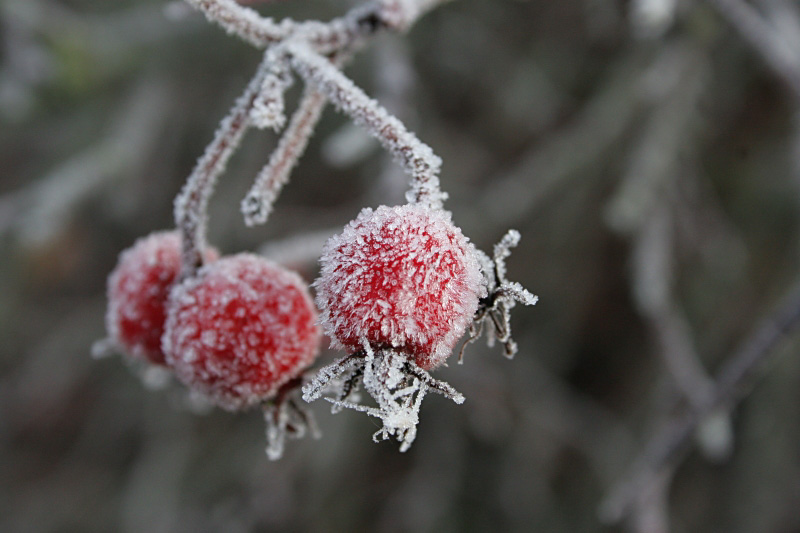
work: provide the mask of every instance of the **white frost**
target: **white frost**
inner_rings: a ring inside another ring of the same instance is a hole
[[[334,397],[324,397],[338,409],[347,408],[366,413],[382,420],[384,426],[372,436],[375,442],[393,437],[401,443],[400,452],[406,452],[416,438],[422,400],[429,391],[439,393],[460,405],[465,398],[448,384],[435,379],[404,355],[391,349],[385,349],[375,352],[364,340],[364,351],[342,359],[320,370],[312,381],[303,387],[303,399],[309,402],[321,397],[327,389]],[[373,399],[378,407],[360,404],[354,393],[360,384]]]

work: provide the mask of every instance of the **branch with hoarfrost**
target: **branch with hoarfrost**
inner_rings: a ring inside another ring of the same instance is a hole
[[[422,204],[434,209],[440,209],[447,195],[440,190],[438,174],[441,166],[441,159],[435,155],[430,147],[423,143],[400,122],[366,94],[325,59],[302,44],[292,42],[287,44],[293,67],[308,83],[314,86],[328,98],[338,109],[347,114],[358,124],[363,127],[381,143],[383,147],[391,153],[412,177],[412,187],[407,196],[409,202]]]
[[[607,522],[614,523],[623,520],[632,510],[638,495],[647,490],[658,480],[665,468],[678,463],[688,450],[690,442],[700,424],[714,412],[730,409],[747,395],[758,373],[770,359],[780,353],[777,346],[800,327],[800,282],[797,282],[782,305],[775,314],[763,321],[741,345],[739,349],[727,360],[714,381],[714,386],[706,401],[701,405],[695,406],[678,420],[668,420],[664,427],[650,439],[640,456],[634,462],[631,474],[614,488],[601,506],[600,515]]]
[[[293,82],[286,56],[282,52],[281,47],[273,46],[268,49],[265,54],[265,61],[268,65],[261,86],[259,93],[255,98],[251,112],[251,118],[255,127],[262,129],[269,129],[280,130],[285,124],[285,110],[284,93],[292,86]]]
[[[271,213],[273,204],[283,187],[288,181],[290,173],[304,152],[315,127],[318,122],[326,102],[322,94],[314,90],[307,90],[268,163],[259,173],[254,184],[242,202],[241,209],[248,227],[265,223]]]
[[[407,196],[410,202],[418,202],[435,209],[440,209],[447,195],[440,191],[438,174],[442,161],[400,122],[343,75],[337,66],[363,43],[364,38],[383,28],[406,31],[419,16],[445,0],[381,0],[355,8],[344,16],[326,23],[315,21],[300,23],[288,20],[277,23],[232,0],[186,0],[225,29],[258,47],[268,46],[255,95],[248,95],[247,111],[235,109],[221,127],[218,136],[208,149],[195,174],[206,176],[209,183],[188,185],[176,205],[176,219],[185,232],[186,264],[195,269],[203,259],[198,251],[204,234],[204,210],[215,179],[244,131],[244,122],[248,120],[258,127],[280,129],[285,122],[283,94],[292,83],[290,65],[312,86],[376,137],[412,177],[412,187]],[[267,165],[258,176],[255,184],[241,204],[247,225],[265,223],[276,198],[305,148],[324,104],[321,97],[309,90]],[[193,209],[198,215],[195,221],[182,206],[195,195]],[[248,112],[248,117],[235,118],[237,113]]]
[[[251,111],[255,100],[258,95],[269,64],[265,57],[244,92],[239,98],[216,132],[213,140],[197,163],[183,188],[175,200],[175,221],[182,234],[183,276],[191,275],[203,264],[203,253],[206,243],[207,206],[218,178],[224,171],[230,157],[234,153],[251,123]]]
[[[378,0],[355,8],[342,17],[327,22],[313,21],[297,22],[287,18],[279,23],[270,18],[261,17],[256,11],[233,0],[185,0],[193,7],[203,12],[209,20],[218,24],[230,34],[234,34],[257,48],[265,48],[271,44],[290,39],[299,39],[308,44],[317,52],[326,55],[347,50],[366,37],[383,28],[387,28],[396,31],[405,31],[412,26],[419,17],[437,6],[451,0]]]
[[[287,37],[294,28],[295,24],[291,19],[276,23],[273,19],[261,17],[255,10],[243,6],[232,0],[185,0],[188,4],[204,13],[208,20],[217,23],[230,34],[236,35],[256,47],[264,47],[270,43],[279,41]]]

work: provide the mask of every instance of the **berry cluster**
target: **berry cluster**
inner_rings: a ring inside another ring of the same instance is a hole
[[[136,361],[144,361],[170,369],[179,380],[214,404],[228,410],[243,410],[260,404],[270,425],[268,451],[271,457],[280,457],[284,435],[301,436],[310,421],[307,415],[286,393],[299,385],[297,379],[316,359],[320,337],[316,311],[306,285],[298,275],[264,258],[249,254],[239,254],[219,259],[216,250],[208,249],[204,255],[206,263],[196,273],[181,280],[181,240],[178,232],[159,232],[142,239],[121,254],[119,262],[109,278],[106,322],[109,338],[106,342]]]
[[[108,282],[107,345],[137,360],[167,369],[192,390],[223,409],[235,411],[260,406],[265,413],[269,458],[280,458],[286,437],[297,437],[314,428],[310,414],[294,399],[300,387],[308,403],[325,395],[335,410],[351,408],[382,419],[383,425],[373,439],[396,437],[405,452],[415,439],[421,403],[427,392],[436,392],[460,404],[465,398],[448,384],[433,378],[429,372],[444,364],[459,339],[468,331],[470,343],[480,336],[488,322],[490,343],[498,338],[510,358],[517,351],[509,329],[509,311],[516,302],[533,305],[537,297],[505,278],[505,258],[520,236],[512,231],[496,246],[492,258],[473,247],[442,206],[447,196],[439,187],[440,159],[400,122],[346,78],[337,67],[379,29],[403,31],[425,10],[412,1],[379,0],[327,25],[319,23],[274,22],[231,0],[187,0],[214,21],[267,52],[255,75],[224,120],[175,201],[176,231],[152,234],[123,253]],[[412,179],[406,205],[365,210],[326,244],[322,252],[320,276],[314,284],[319,317],[307,285],[296,274],[261,257],[246,253],[223,257],[206,244],[207,207],[216,182],[249,127],[285,129],[277,147],[242,204],[246,225],[264,223],[304,148],[327,100],[374,136],[402,165]],[[333,347],[348,352],[347,356],[321,369],[308,381],[305,374],[317,356],[321,329],[331,338]],[[293,72],[308,85],[296,112],[287,123],[282,95],[293,82]],[[359,404],[355,393],[362,387],[378,406]]]

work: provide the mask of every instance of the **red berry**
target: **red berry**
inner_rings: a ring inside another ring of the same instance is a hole
[[[325,331],[334,339],[334,346],[352,351],[363,349],[363,338],[373,347],[392,347],[413,356],[417,365],[424,369],[436,368],[448,357],[455,343],[471,322],[478,307],[479,298],[485,294],[484,282],[474,247],[451,221],[449,213],[417,205],[406,205],[398,207],[379,206],[376,210],[364,209],[345,229],[326,244],[321,261],[321,274],[315,285]]]
[[[164,329],[165,315],[165,306],[171,287],[181,271],[181,240],[178,231],[154,233],[138,240],[132,247],[122,252],[118,264],[108,279],[107,292],[109,305],[106,316],[106,325],[109,336],[114,345],[132,357],[161,365],[166,364],[161,347],[161,338]],[[219,256],[215,250],[209,250],[206,255],[209,262]]]
[[[298,275],[261,257],[250,254],[240,254],[218,260],[201,268],[196,276],[185,280],[175,287],[170,297],[167,322],[162,343],[168,363],[182,382],[206,394],[213,402],[228,410],[244,409],[271,398],[282,385],[296,377],[313,362],[318,352],[320,333],[316,323],[317,315],[306,285]]]

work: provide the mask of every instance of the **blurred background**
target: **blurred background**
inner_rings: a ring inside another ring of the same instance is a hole
[[[800,530],[800,347],[792,336],[771,351],[757,381],[737,409],[719,412],[701,422],[694,447],[652,478],[624,513],[616,512],[613,495],[659,427],[707,399],[715,373],[790,290],[797,276],[800,160],[800,9],[794,0],[647,0],[461,0],[448,3],[421,19],[406,36],[381,35],[346,68],[346,73],[410,127],[444,159],[442,181],[455,222],[486,251],[510,228],[521,230],[522,241],[509,260],[509,276],[541,297],[537,307],[515,309],[511,326],[521,351],[512,362],[481,342],[469,346],[464,362],[435,372],[468,398],[463,406],[432,396],[423,404],[418,439],[405,455],[394,442],[371,443],[376,421],[354,411],[332,415],[323,403],[313,404],[324,438],[291,442],[281,462],[266,460],[263,421],[258,413],[197,412],[178,383],[156,388],[151,374],[119,357],[92,360],[91,343],[104,337],[105,283],[120,251],[151,231],[172,227],[172,200],[260,59],[260,54],[180,3],[161,0],[0,0],[0,531],[667,531],[788,532]],[[408,182],[378,145],[330,107],[266,227],[245,228],[238,205],[277,142],[274,133],[251,131],[221,180],[211,206],[210,241],[226,253],[255,249],[291,265],[313,281],[320,246],[365,206],[401,203]],[[343,13],[355,2],[292,0],[253,3],[263,14],[327,20]],[[730,23],[741,9],[760,24],[749,36]],[[299,82],[289,94],[290,107],[300,94]],[[340,355],[323,350],[320,365]]]

